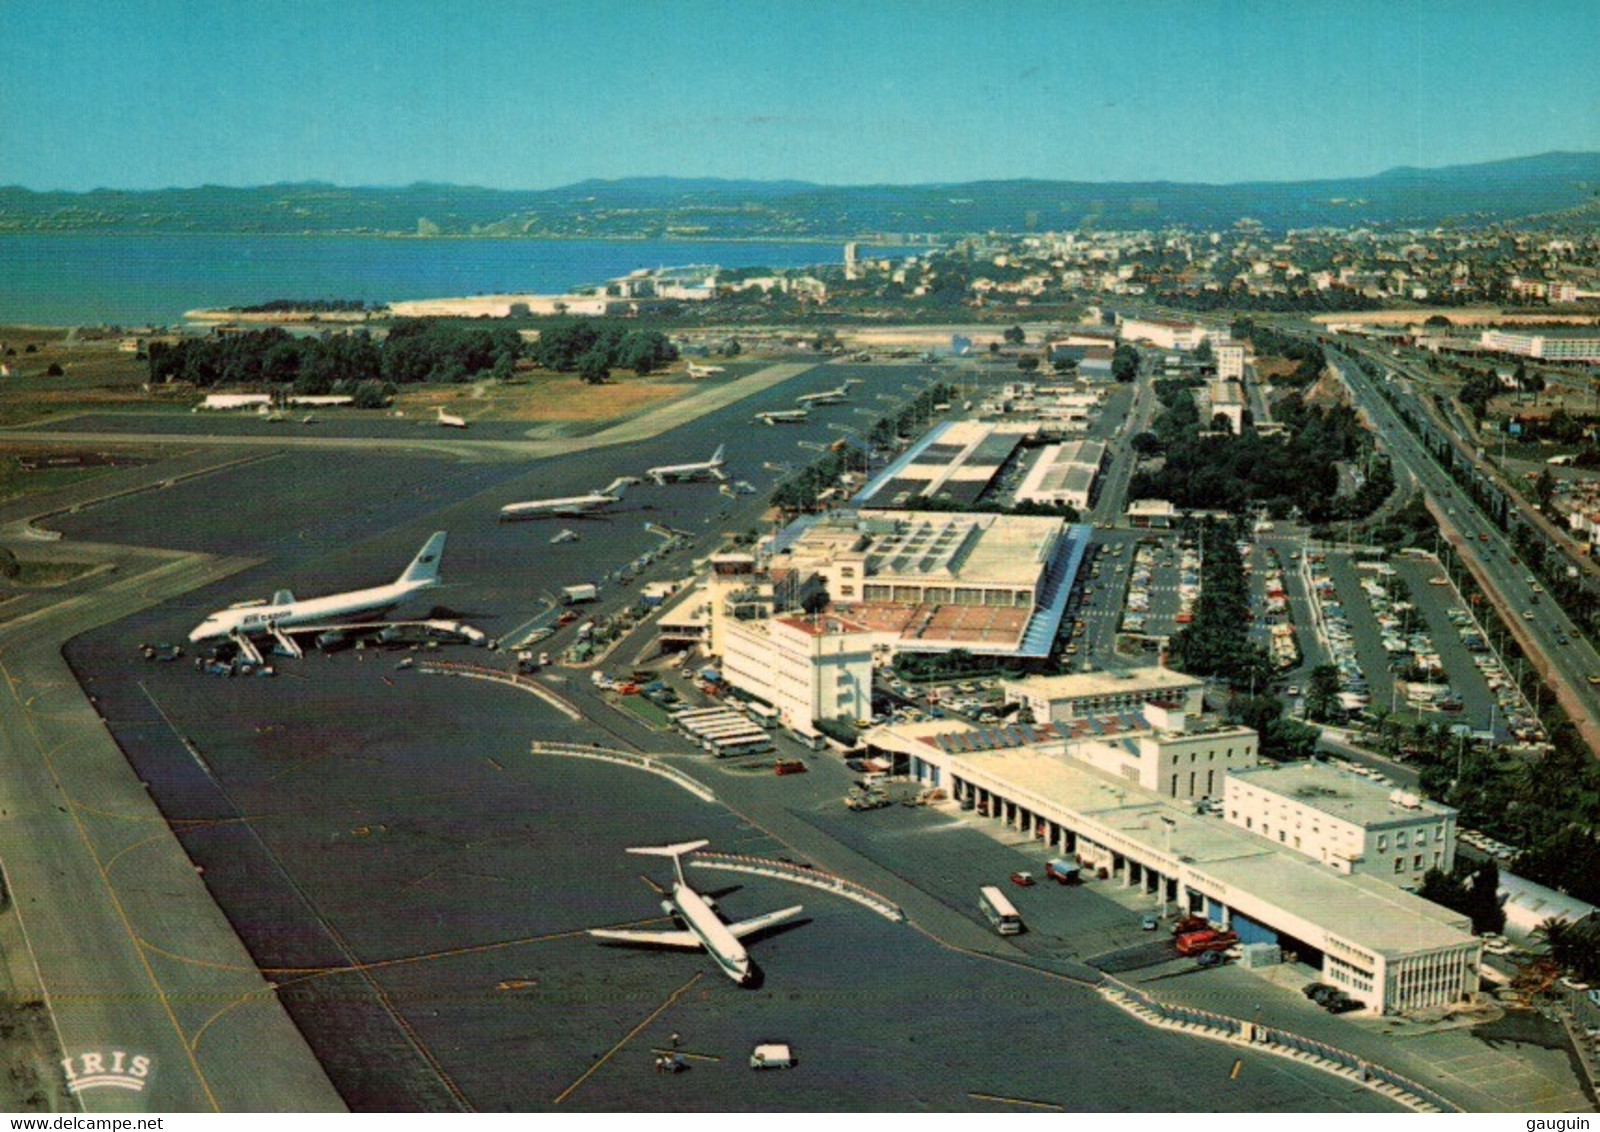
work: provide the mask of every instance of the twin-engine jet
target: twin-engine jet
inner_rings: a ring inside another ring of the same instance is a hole
[[[716,911],[714,901],[690,888],[683,874],[682,856],[710,844],[706,839],[657,847],[627,848],[630,854],[670,857],[674,863],[676,878],[660,907],[684,926],[679,930],[592,929],[587,933],[597,938],[638,945],[691,949],[703,947],[724,974],[741,986],[752,986],[760,980],[760,974],[740,940],[793,918],[804,909],[797,905],[731,924],[724,922]]]

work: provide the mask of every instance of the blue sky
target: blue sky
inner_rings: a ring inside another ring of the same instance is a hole
[[[1589,2],[1250,0],[1226,3],[1137,0],[811,0],[716,2],[317,0],[0,0],[0,183],[43,189],[133,188],[319,180],[351,185],[394,185],[424,180],[507,188],[547,188],[588,178],[661,175],[804,180],[836,184],[953,182],[997,178],[1235,182],[1365,175],[1398,165],[1458,164],[1557,150],[1600,150],[1600,20]]]

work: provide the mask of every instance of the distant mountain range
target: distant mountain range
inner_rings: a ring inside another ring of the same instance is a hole
[[[1553,153],[1481,164],[1430,169],[1398,168],[1371,177],[1313,181],[1216,185],[1167,182],[1104,183],[1019,180],[940,185],[825,186],[801,182],[658,178],[586,181],[552,190],[516,191],[421,183],[399,188],[348,188],[319,183],[129,191],[38,192],[18,187],[0,188],[0,232],[351,234],[398,236],[513,236],[549,238],[846,239],[882,234],[933,234],[1147,228],[1180,225],[1215,230],[1249,217],[1273,231],[1320,226],[1426,227],[1501,221],[1576,210],[1589,219],[1600,201],[1600,153]]]

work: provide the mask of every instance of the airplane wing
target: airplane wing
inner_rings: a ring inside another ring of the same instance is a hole
[[[615,929],[590,929],[587,933],[593,937],[641,945],[697,949],[703,948],[702,940],[688,930],[668,930],[658,931]]]
[[[728,925],[728,929],[734,937],[740,939],[785,921],[799,914],[803,909],[803,905],[798,905],[758,916],[736,923]]]

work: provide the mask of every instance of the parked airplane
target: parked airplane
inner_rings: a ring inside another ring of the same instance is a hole
[[[638,477],[623,476],[616,479],[603,490],[581,496],[528,501],[510,504],[501,508],[499,513],[500,521],[538,518],[544,516],[576,517],[619,502],[626,486],[641,482]]]
[[[842,403],[847,401],[850,388],[861,383],[857,380],[850,378],[834,389],[799,396],[795,399],[798,405],[826,405]]]
[[[636,847],[625,850],[630,854],[672,857],[677,878],[660,907],[684,925],[681,930],[590,929],[588,934],[597,938],[642,945],[683,948],[703,948],[730,979],[742,986],[754,985],[761,975],[739,940],[793,918],[804,909],[797,905],[735,923],[725,923],[717,913],[713,901],[689,887],[683,873],[681,856],[710,844],[706,839],[658,847]]]
[[[691,480],[706,474],[720,480],[725,480],[726,476],[721,469],[724,464],[724,445],[719,445],[709,460],[704,462],[677,465],[657,466],[646,470],[645,475],[658,484],[663,485],[670,482]]]
[[[802,423],[806,421],[810,410],[803,409],[768,411],[755,414],[754,421],[772,426],[781,423]]]
[[[445,427],[451,427],[464,429],[468,427],[468,423],[463,416],[446,413],[442,406],[436,408],[438,424]]]
[[[687,367],[687,375],[692,379],[702,379],[725,372],[725,367],[715,366],[698,366],[690,362]]]
[[[432,534],[407,568],[394,582],[382,586],[298,601],[289,590],[278,590],[271,600],[240,603],[209,615],[188,635],[191,643],[232,636],[267,635],[280,636],[284,630],[313,631],[356,617],[389,609],[418,592],[437,585],[446,531]]]

